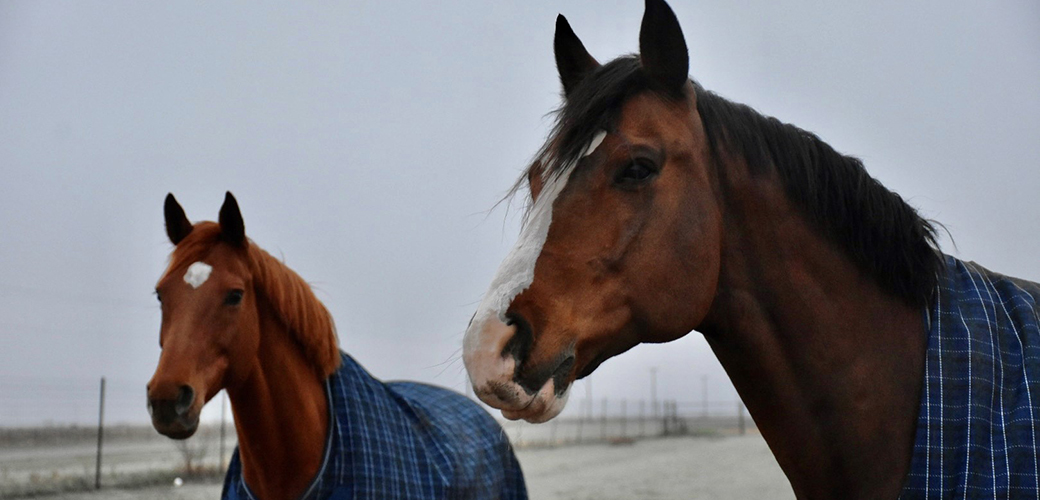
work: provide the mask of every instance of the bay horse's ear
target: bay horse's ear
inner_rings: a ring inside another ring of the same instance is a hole
[[[569,96],[574,88],[590,73],[599,67],[599,63],[590,55],[563,15],[557,17],[554,41],[554,51],[557,66],[565,96]]]
[[[218,220],[221,230],[221,235],[224,241],[235,246],[244,246],[245,240],[244,222],[237,202],[229,190],[226,194],[224,202],[220,210]]]
[[[164,211],[166,232],[171,242],[176,245],[192,232],[193,226],[186,216],[184,211],[175,198],[172,193],[168,193],[164,203]]]
[[[645,11],[641,26],[640,37],[640,59],[644,71],[667,91],[679,96],[689,77],[689,58],[687,46],[677,18],[672,10],[664,0],[646,0]]]

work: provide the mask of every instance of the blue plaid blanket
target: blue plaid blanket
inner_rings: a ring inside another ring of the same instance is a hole
[[[384,383],[377,380],[347,354],[341,353],[342,367],[326,381],[331,417],[323,465],[301,499],[381,499],[488,499],[517,500],[528,498],[523,476],[507,437],[497,422],[484,410],[466,397],[445,389],[409,382]],[[257,500],[244,481],[237,448],[225,479],[222,498],[232,500]]]
[[[908,499],[991,499],[1040,499],[1038,484],[1038,464],[1040,405],[1040,332],[1037,300],[1040,296],[1040,285],[991,272],[972,262],[967,263],[946,256],[947,268],[927,318],[929,334],[925,376],[911,468],[901,498]]]

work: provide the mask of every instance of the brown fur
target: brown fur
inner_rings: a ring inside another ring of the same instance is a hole
[[[325,307],[314,294],[309,284],[296,273],[250,240],[246,252],[249,268],[253,276],[255,289],[267,299],[278,317],[287,327],[320,377],[325,379],[338,368],[340,360],[337,336],[333,319]],[[202,260],[221,240],[220,226],[213,222],[198,222],[189,236],[174,248],[167,272],[184,269],[192,263]]]
[[[816,167],[811,154],[802,159],[787,141],[775,143],[787,164],[749,153],[740,140],[712,141],[702,111],[701,98],[716,99],[688,81],[678,89],[674,78],[660,78],[644,66],[663,57],[648,57],[643,46],[640,55],[607,64],[570,86],[559,123],[527,174],[533,199],[541,195],[543,170],[552,175],[578,156],[593,134],[602,129],[609,133],[593,154],[581,159],[553,206],[553,219],[529,287],[514,298],[507,312],[513,337],[523,339],[523,349],[508,352],[517,366],[509,378],[533,393],[561,366],[568,372],[553,378],[556,388],[593,372],[600,363],[642,342],[668,342],[695,330],[702,332],[739,392],[799,498],[896,498],[909,468],[922,384],[926,341],[922,307],[935,284],[937,268],[930,227],[898,199],[887,199],[896,210],[869,212],[839,202],[892,194],[872,184],[866,190],[841,190],[844,184],[877,183],[861,172]],[[657,34],[678,30],[674,17],[661,0],[649,0],[642,30]],[[910,241],[910,259],[884,253],[886,244]],[[785,167],[798,167],[801,195],[793,194]],[[564,55],[579,52],[577,39],[566,33]],[[685,46],[680,33],[672,35],[666,53]],[[922,274],[909,281],[891,278],[904,269]],[[648,166],[652,175],[635,176],[633,166]],[[488,403],[510,411],[509,404],[489,397]],[[811,211],[806,209],[807,198],[824,200]],[[850,244],[847,233],[874,246]],[[633,77],[631,85],[603,85]],[[573,356],[573,365],[560,364],[561,356]],[[884,218],[883,224],[871,225],[869,217]],[[752,126],[740,133],[763,133]],[[674,65],[685,72],[683,57]]]
[[[329,422],[324,380],[339,367],[340,357],[332,318],[304,280],[282,263],[244,237],[244,226],[234,198],[229,194],[221,211],[221,223],[201,222],[190,226],[171,194],[166,205],[168,235],[176,244],[168,267],[156,288],[162,302],[163,317],[160,338],[162,352],[155,374],[148,385],[149,404],[153,407],[153,425],[162,433],[179,440],[194,434],[202,406],[223,389],[227,390],[234,415],[244,479],[254,493],[261,499],[297,498],[320,468]],[[210,277],[195,289],[182,280],[187,268],[200,260],[213,267]]]

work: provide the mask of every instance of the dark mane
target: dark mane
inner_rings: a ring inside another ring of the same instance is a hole
[[[814,134],[759,113],[748,106],[729,101],[695,84],[698,109],[716,168],[723,168],[722,151],[745,158],[753,174],[762,175],[776,171],[788,196],[818,230],[847,254],[860,270],[874,278],[885,290],[913,305],[924,305],[931,299],[943,263],[935,238],[935,227],[921,216],[898,195],[883,186],[868,174],[860,160],[840,154]],[[621,105],[631,96],[644,91],[654,91],[640,66],[638,55],[619,58],[601,67],[575,88],[557,113],[557,121],[547,141],[518,185],[535,169],[555,175],[580,155],[583,148],[599,129],[613,130]]]

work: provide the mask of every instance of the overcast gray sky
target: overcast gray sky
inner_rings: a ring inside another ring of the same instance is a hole
[[[501,208],[488,213],[544,139],[559,96],[551,46],[556,13],[565,13],[591,53],[602,61],[636,50],[642,1],[596,0],[549,2],[405,2],[384,0],[360,3],[65,2],[27,1],[0,2],[0,426],[91,420],[96,413],[96,379],[105,374],[112,383],[111,419],[145,422],[144,386],[158,360],[159,311],[151,292],[171,248],[163,232],[162,199],[173,191],[192,220],[215,219],[225,189],[236,193],[250,237],[311,281],[337,321],[342,346],[379,377],[417,379],[463,390],[464,376],[458,350],[467,320],[518,232],[518,217]],[[1009,274],[1040,281],[1040,201],[1040,4],[1032,0],[979,2],[760,2],[673,1],[690,47],[692,76],[709,89],[817,133],[841,151],[861,157],[874,176],[950,229],[959,247],[943,242],[945,251]],[[708,375],[712,400],[735,400],[724,374],[698,333],[672,344],[640,347],[603,365],[592,377],[595,397],[647,399],[650,367],[657,366],[661,397],[698,400],[702,375]],[[571,406],[585,394],[580,382]]]

